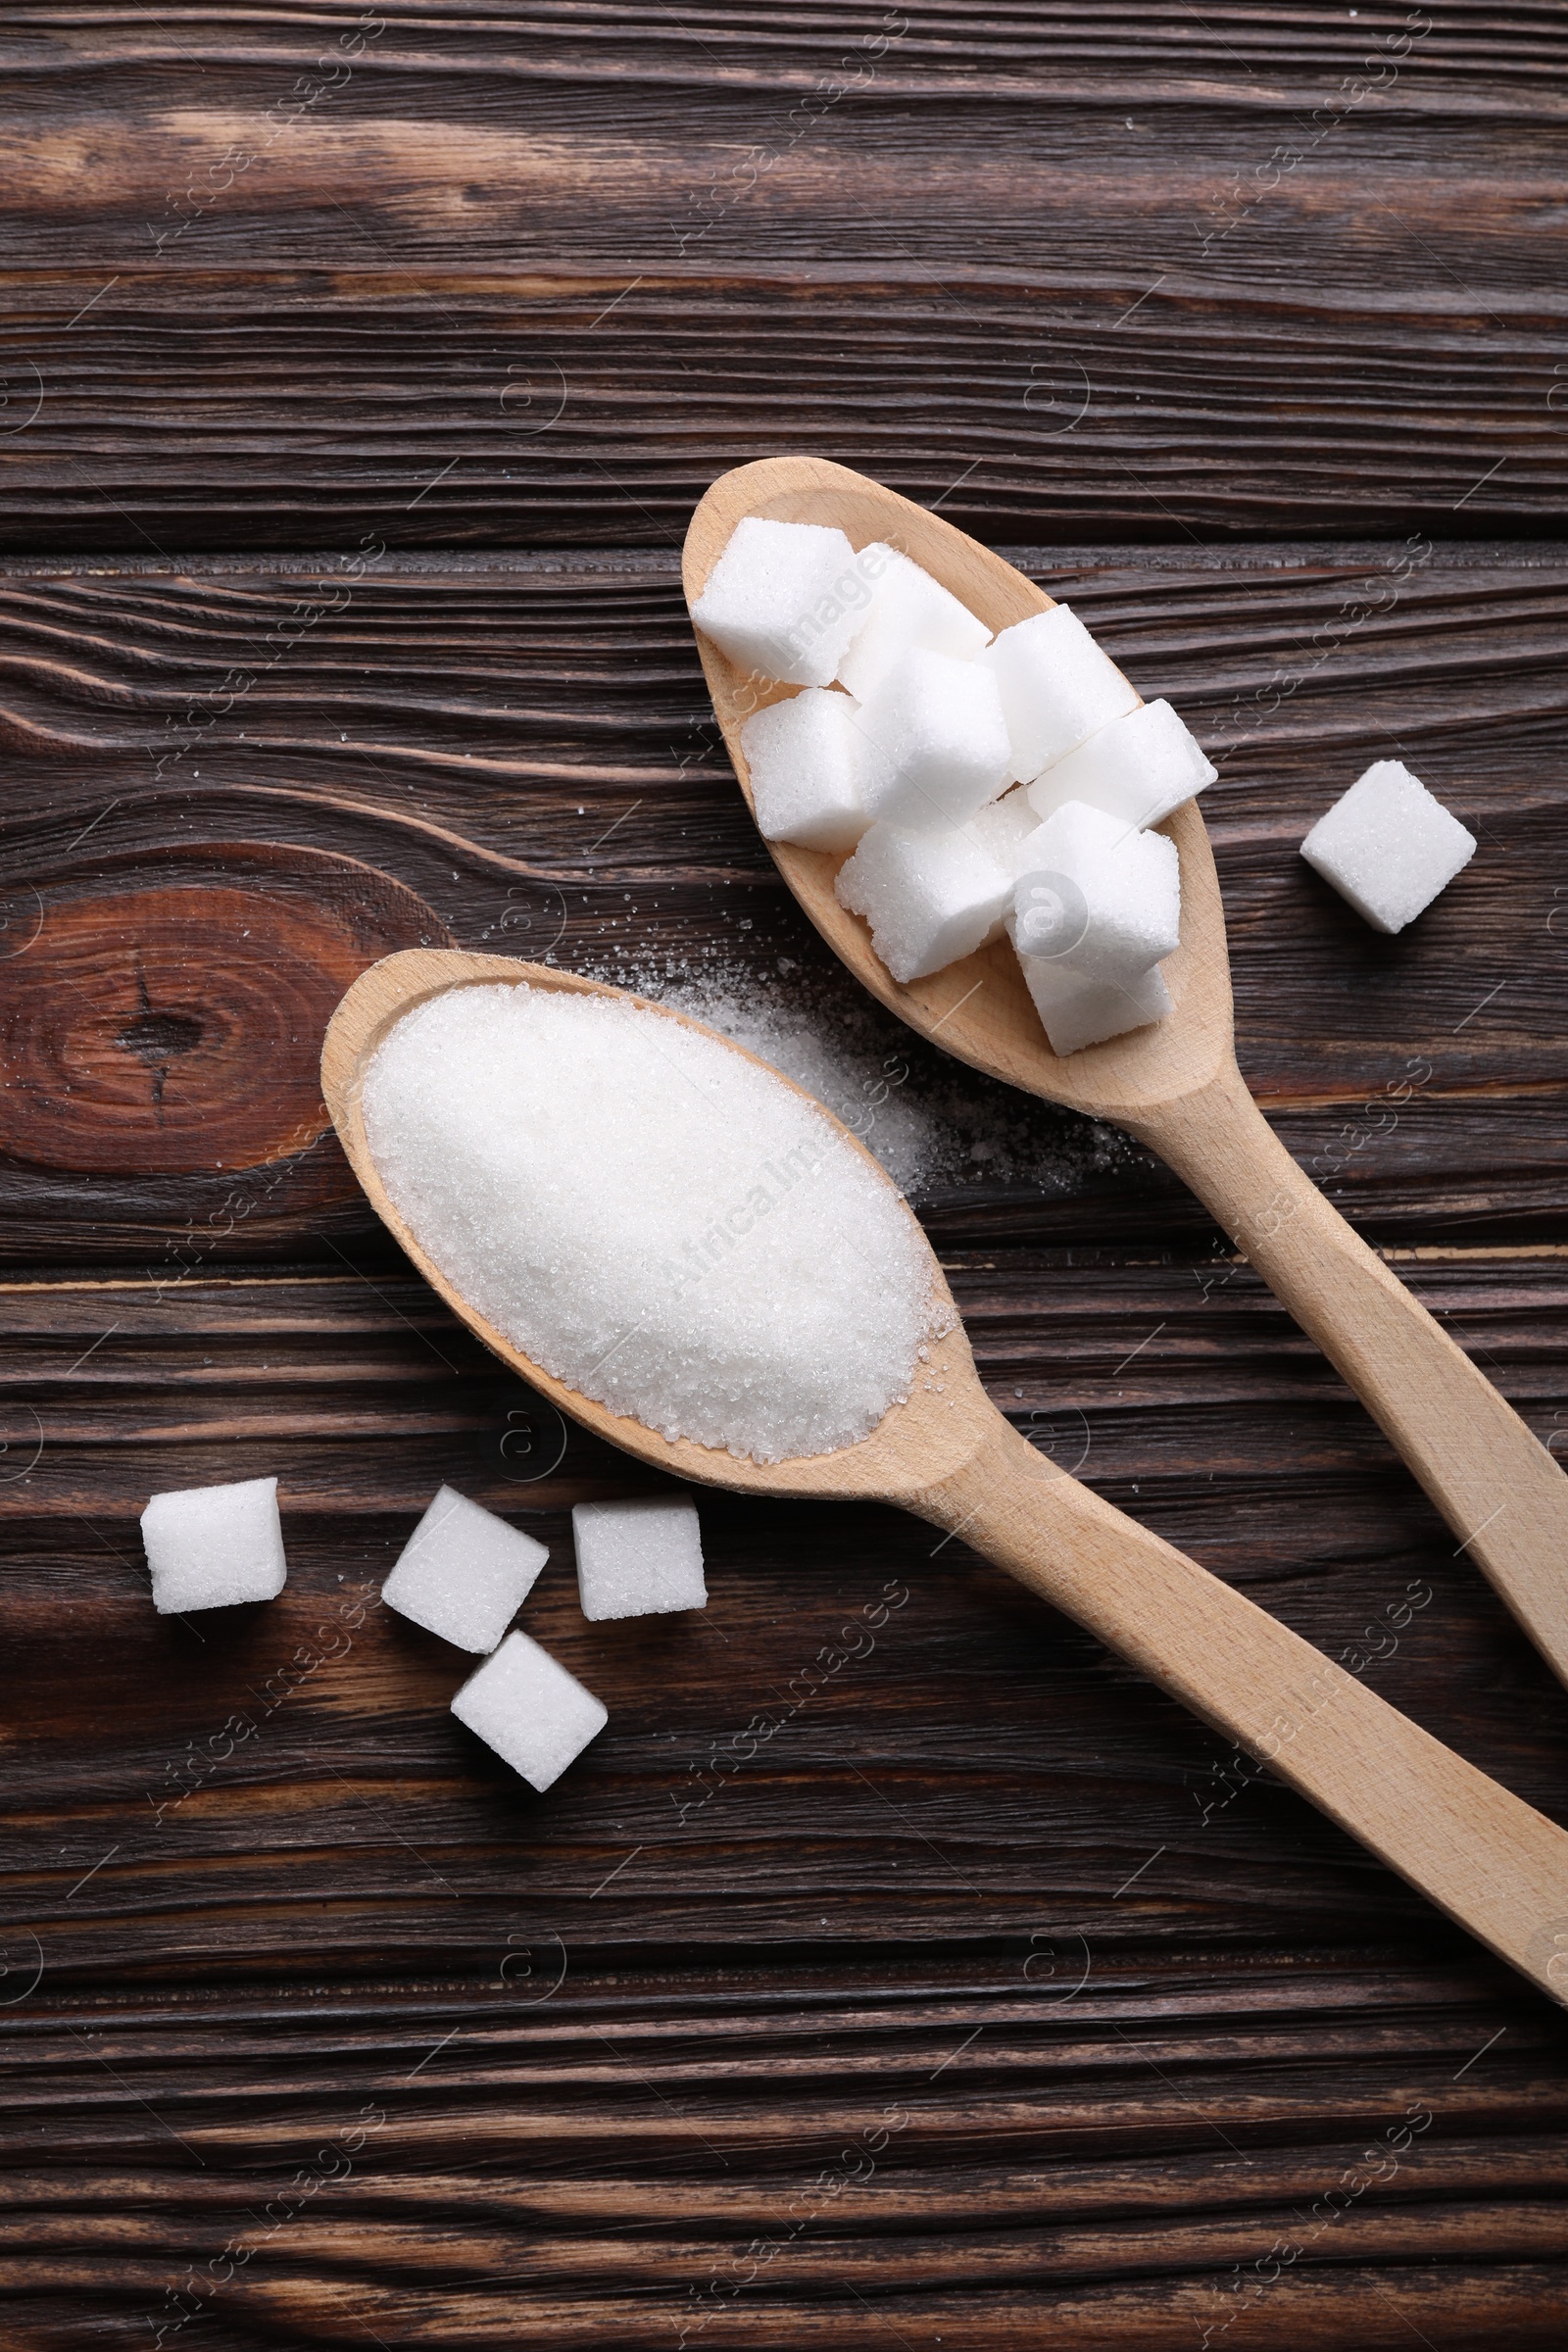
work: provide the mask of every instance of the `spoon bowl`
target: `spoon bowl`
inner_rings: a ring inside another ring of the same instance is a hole
[[[323,1096],[344,1150],[371,1204],[426,1279],[484,1344],[562,1410],[613,1445],[675,1478],[748,1493],[897,1503],[963,1541],[1092,1631],[1251,1756],[1259,1758],[1553,1997],[1567,2001],[1568,1835],[1451,1752],[1261,1609],[1040,1456],[986,1397],[956,1313],[904,1400],[862,1441],[829,1453],[765,1464],[661,1434],[583,1396],[525,1357],[464,1297],[394,1207],[370,1152],[363,1116],[363,1084],[377,1050],[398,1021],[439,993],[494,983],[620,999],[624,993],[560,970],[462,952],[407,951],[372,967],[348,991],[327,1031],[321,1064]],[[847,1129],[830,1122],[883,1183],[892,1182]],[[922,1235],[934,1294],[951,1309],[951,1297]],[[667,1006],[646,1006],[663,1020],[687,1020]]]
[[[1187,1096],[1233,1065],[1232,1005],[1223,907],[1206,831],[1196,802],[1188,802],[1161,827],[1179,850],[1182,896],[1182,944],[1161,968],[1176,1007],[1171,1017],[1063,1057],[1053,1052],[1010,947],[1003,941],[907,985],[896,982],[874,951],[866,924],[838,905],[833,883],[846,858],[772,841],[768,850],[805,911],[858,980],[910,1027],[976,1068],[1065,1106],[1126,1125]],[[895,546],[932,574],[994,632],[1052,608],[1054,601],[998,556],[938,516],[844,467],[820,460],[761,460],[720,477],[698,507],[686,537],[683,561],[687,603],[695,603],[737,522],[748,514],[773,520],[838,524],[858,550],[879,539]],[[757,813],[739,731],[753,711],[797,691],[750,676],[699,632],[699,649],[715,712],[748,806]]]
[[[835,1453],[766,1464],[682,1439],[674,1441],[569,1389],[526,1356],[458,1292],[393,1204],[376,1169],[366,1134],[361,1097],[364,1074],[391,1027],[420,1004],[456,987],[506,982],[558,993],[625,1000],[627,993],[567,971],[499,956],[449,951],[411,950],[387,957],[365,973],[342,1001],[327,1030],[322,1056],[322,1092],[347,1157],[373,1207],[422,1276],[481,1341],[550,1401],[611,1444],[680,1480],[767,1494],[907,1500],[936,1478],[956,1472],[974,1451],[974,1433],[962,1404],[992,1410],[980,1388],[968,1345],[939,1264],[930,1257],[932,1294],[953,1319],[943,1338],[929,1342],[929,1369],[946,1394],[925,1383],[867,1438]],[[856,1137],[819,1104],[812,1104],[885,1184],[885,1172]],[[691,1027],[704,1027],[666,1006],[632,998],[647,1012]],[[719,1042],[748,1060],[758,1059],[722,1037]]]
[[[1158,1152],[1189,1185],[1366,1406],[1558,1677],[1568,1683],[1568,1477],[1491,1383],[1318,1192],[1259,1113],[1236,1063],[1223,906],[1204,823],[1194,801],[1161,825],[1180,852],[1181,946],[1161,967],[1175,1007],[1165,1019],[1062,1057],[1053,1053],[1009,946],[1002,942],[907,986],[895,981],[874,952],[866,925],[839,906],[832,887],[843,858],[775,842],[768,845],[781,873],[810,920],[860,983],[919,1034],[995,1078],[1123,1128]],[[820,460],[782,456],[741,466],[715,480],[696,510],[684,544],[683,572],[688,605],[695,604],[735,526],[745,517],[840,526],[857,550],[881,540],[918,563],[995,632],[1053,606],[1053,600],[1001,558],[938,516],[848,468]],[[796,690],[747,675],[699,631],[698,644],[714,709],[742,791],[756,815],[741,731],[750,712]]]

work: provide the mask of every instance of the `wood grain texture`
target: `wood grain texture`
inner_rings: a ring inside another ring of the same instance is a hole
[[[18,98],[4,211],[8,295],[0,437],[8,546],[125,550],[310,545],[371,521],[407,545],[673,542],[713,472],[787,446],[853,463],[995,540],[1338,530],[1550,531],[1562,505],[1562,302],[1556,119],[1566,102],[1562,36],[1546,11],[1414,10],[1362,24],[1339,10],[906,9],[640,15],[621,6],[380,11],[335,6],[143,15],[23,7],[0,36]]]
[[[885,263],[827,266],[813,252],[770,271],[744,256],[695,275],[642,245],[593,265],[411,272],[364,247],[335,208],[315,266],[288,271],[182,261],[177,273],[112,250],[89,269],[7,271],[2,547],[180,555],[189,549],[358,547],[370,530],[392,546],[677,545],[692,508],[717,472],[793,447],[851,465],[948,515],[987,542],[1200,541],[1213,536],[1553,533],[1563,505],[1563,318],[1529,266],[1477,254],[1457,286],[1423,259],[1453,224],[1427,222],[1398,242],[1422,262],[1416,288],[1397,255],[1380,254],[1355,292],[1291,290],[1303,260],[1265,239],[1256,289],[1175,269],[1140,235],[1113,263],[1013,275],[1012,255],[988,278],[945,255],[909,257],[900,222]],[[1008,124],[982,134],[986,156],[1008,152]],[[1466,191],[1466,220],[1494,218],[1489,198]],[[379,162],[367,156],[346,176],[349,193]],[[1343,191],[1360,234],[1360,181]],[[1055,217],[1041,220],[1037,241],[1055,250]]]
[[[284,858],[291,918],[338,924],[365,868],[425,905],[455,942],[645,978],[692,963],[853,1016],[751,832],[710,726],[675,573],[689,509],[723,467],[790,445],[858,466],[977,532],[1085,612],[1145,694],[1170,693],[1222,765],[1209,815],[1233,946],[1242,1062],[1289,1145],[1558,1449],[1568,1398],[1562,1163],[1562,559],[1561,26],[1548,9],[1395,12],[927,4],[899,10],[455,6],[74,9],[21,0],[0,27],[8,105],[0,407],[0,1001],[38,906],[167,886],[179,857],[229,888],[252,855]],[[714,1604],[696,1628],[585,1628],[571,1592],[569,1503],[627,1489],[625,1460],[559,1429],[397,1266],[329,1141],[246,1173],[0,1167],[0,1494],[8,1836],[0,1934],[0,2338],[23,2347],[574,2343],[1219,2346],[1554,2345],[1565,2325],[1562,2028],[1346,1840],[1011,1584],[885,1511],[704,1500]],[[1152,1163],[1044,1106],[1020,1126],[933,1055],[899,1085],[957,1142],[918,1194],[995,1398],[1052,1457],[1225,1576],[1530,1802],[1561,1813],[1568,1788],[1561,1695],[1322,1359]],[[447,1655],[371,1605],[382,1571],[443,1478],[538,1529],[553,1548],[530,1624],[611,1702],[607,1740],[543,1803],[525,1798],[447,1718]],[[1481,835],[1483,851],[1412,939],[1375,942],[1294,857],[1308,822],[1371,758],[1403,756]],[[291,1584],[242,1625],[181,1628],[147,1607],[134,1522],[154,1488],[278,1471]]]
[[[318,1070],[319,1038],[345,989],[381,955],[441,943],[445,931],[424,903],[370,868],[303,852],[218,844],[197,854],[178,846],[158,860],[87,858],[63,886],[15,888],[8,906],[12,945],[0,1043],[7,1078],[0,1108],[0,1153],[24,1167],[125,1176],[251,1171],[290,1160],[314,1149],[326,1127]]]
[[[305,74],[335,48],[365,75],[420,74],[426,104],[440,92],[433,76],[600,78],[715,88],[813,88],[839,45],[874,60],[878,87],[948,96],[997,90],[1041,98],[1140,95],[1184,102],[1220,96],[1258,111],[1326,99],[1380,47],[1399,66],[1398,79],[1368,92],[1384,104],[1472,112],[1550,105],[1568,74],[1568,47],[1550,14],[1528,6],[1486,11],[1455,4],[1359,25],[1339,9],[1298,8],[1282,19],[1232,6],[1199,17],[1177,9],[1048,4],[1024,14],[967,0],[915,0],[906,8],[799,6],[757,17],[724,5],[655,17],[612,0],[539,8],[433,6],[426,0],[395,0],[372,12],[349,0],[253,13],[184,3],[156,18],[83,17],[52,0],[23,0],[10,14],[0,62],[35,86],[71,74],[110,79],[135,66],[215,71],[273,64]]]

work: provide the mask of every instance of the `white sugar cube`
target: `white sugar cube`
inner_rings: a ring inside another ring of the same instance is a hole
[[[925,570],[898,551],[879,543],[863,553],[880,555],[884,565],[867,617],[839,665],[838,678],[852,696],[863,701],[904,654],[912,649],[937,652],[956,659],[972,660],[989,641],[991,630]]]
[[[836,878],[835,891],[841,905],[869,921],[874,949],[895,979],[903,983],[930,973],[976,951],[991,935],[1009,906],[1012,878],[963,832],[942,834],[907,833],[881,822],[873,825]]]
[[[862,806],[858,778],[860,752],[858,704],[848,695],[808,686],[791,698],[771,705],[749,717],[741,729],[741,746],[747,764],[759,826],[764,837],[826,852],[848,851],[861,836],[871,822]]]
[[[274,1477],[154,1494],[140,1517],[156,1611],[173,1614],[273,1598],[284,1589],[286,1570]]]
[[[708,1604],[698,1516],[688,1496],[663,1494],[623,1501],[591,1502],[572,1506],[572,1522],[581,1604],[585,1617],[594,1622],[701,1608]]]
[[[965,839],[982,851],[1012,883],[1025,869],[1023,846],[1037,828],[1034,813],[1023,791],[1015,789],[979,810],[960,830]],[[987,945],[1003,935],[1004,920],[1011,910],[1010,894],[980,944]]]
[[[1001,791],[1007,777],[1009,746],[997,680],[982,664],[916,648],[899,657],[861,707],[858,722],[865,748],[860,790],[869,816],[908,831],[943,832],[960,825]]]
[[[730,537],[691,613],[695,623],[743,670],[787,682],[827,686],[869,611],[872,592],[881,571],[880,559],[858,560],[846,535],[835,527],[745,517]]]
[[[1050,767],[1028,787],[1030,801],[1042,820],[1070,800],[1081,801],[1139,827],[1154,826],[1213,780],[1217,772],[1170,704],[1162,699],[1123,713]]]
[[[512,1632],[460,1689],[451,1703],[451,1712],[539,1791],[546,1791],[609,1720],[606,1706],[526,1634]]]
[[[493,1651],[549,1556],[547,1546],[444,1485],[428,1507],[382,1586],[382,1598],[390,1607],[460,1648],[477,1652]]]
[[[1020,966],[1054,1052],[1062,1056],[1160,1019],[1172,1009],[1172,1000],[1157,965],[1124,985],[1088,979],[1054,962],[1020,956]]]
[[[1025,869],[1020,861],[1026,842],[1038,827],[1039,819],[1025,792],[1014,789],[978,810],[961,828],[964,836],[1013,878]]]
[[[1068,606],[1059,605],[1004,629],[977,659],[998,679],[1010,741],[1009,779],[1030,781],[1091,735],[1136,708],[1140,699]]]
[[[1422,912],[1469,861],[1477,846],[1476,838],[1421,783],[1401,761],[1384,760],[1373,763],[1316,823],[1301,844],[1301,855],[1374,928],[1396,934]]]
[[[1021,956],[1056,960],[1083,977],[1127,986],[1179,945],[1180,904],[1179,858],[1174,845],[1159,834],[1144,832],[1084,803],[1072,802],[1057,810],[1030,836],[1021,853],[1027,867],[1015,883],[1016,945]]]

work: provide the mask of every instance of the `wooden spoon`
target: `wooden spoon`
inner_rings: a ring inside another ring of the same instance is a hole
[[[1267,1125],[1237,1068],[1222,902],[1203,821],[1191,801],[1163,826],[1181,855],[1182,931],[1179,952],[1162,966],[1176,1009],[1163,1021],[1061,1058],[1052,1051],[1009,947],[1004,942],[907,986],[897,983],[873,952],[867,926],[837,904],[832,887],[842,858],[779,843],[768,845],[784,878],[818,930],[864,987],[919,1033],[987,1074],[1121,1127],[1159,1152],[1198,1196],[1363,1402],[1560,1679],[1568,1683],[1568,1477],[1489,1381],[1323,1197]],[[696,509],[684,546],[684,585],[693,604],[735,526],[746,515],[841,526],[858,551],[875,540],[894,544],[941,581],[995,631],[1052,607],[1054,601],[1006,563],[938,516],[844,466],[788,456],[747,465],[718,478]],[[739,731],[751,711],[795,690],[746,675],[699,631],[698,642],[716,715],[742,790],[756,812]]]
[[[360,977],[338,1007],[325,1037],[322,1093],[344,1150],[370,1202],[415,1264],[464,1322],[525,1381],[601,1437],[676,1478],[749,1493],[895,1502],[963,1540],[1091,1631],[1250,1755],[1260,1759],[1493,1949],[1568,2006],[1568,1834],[1449,1750],[1253,1603],[1056,1469],[1017,1434],[982,1390],[960,1323],[931,1348],[932,1383],[890,1410],[870,1438],[830,1454],[760,1465],[685,1441],[673,1442],[582,1396],[522,1355],[450,1284],[391,1204],[368,1150],[360,1103],[366,1068],[392,1025],[418,1004],[454,987],[499,981],[572,994],[623,995],[572,974],[501,957],[416,949],[391,956]],[[887,1175],[844,1128],[839,1132],[885,1183]],[[934,1257],[931,1281],[952,1305]]]

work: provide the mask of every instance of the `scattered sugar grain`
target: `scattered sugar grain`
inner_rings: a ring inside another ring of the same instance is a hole
[[[875,1008],[863,996],[836,1005],[814,990],[802,990],[791,1000],[774,994],[751,972],[726,963],[698,975],[688,971],[673,979],[648,974],[643,989],[714,1027],[817,1098],[867,1145],[902,1190],[911,1192],[952,1164],[959,1127],[906,1083],[909,1068],[904,1033],[885,1034],[876,1024]]]
[[[286,1569],[274,1477],[155,1494],[140,1516],[155,1608],[160,1613],[178,1614],[273,1598],[284,1589]]]
[[[1397,933],[1423,911],[1472,858],[1477,839],[1399,760],[1375,761],[1315,824],[1301,845],[1301,855],[1373,927],[1387,934]]]
[[[586,1618],[595,1622],[696,1609],[708,1605],[698,1515],[689,1495],[661,1495],[573,1505],[572,1522],[581,1605]]]
[[[472,1674],[453,1697],[450,1711],[537,1790],[546,1791],[608,1723],[607,1707],[540,1645],[521,1632],[513,1632]]]
[[[983,1171],[986,1182],[1051,1191],[1075,1188],[1124,1163],[1137,1149],[1115,1130],[1068,1114],[982,1075],[912,1034],[854,983],[835,959],[801,968],[793,956],[755,967],[706,943],[691,951],[651,955],[601,975],[637,988],[714,1027],[823,1102],[876,1155],[903,1191],[921,1198],[972,1185]]]
[[[363,1102],[369,1150],[394,1205],[444,1276],[522,1353],[580,1393],[663,1433],[766,1461],[831,1451],[864,1438],[907,1392],[918,1342],[937,1326],[925,1244],[895,1192],[811,1103],[721,1041],[630,1002],[501,983],[451,989],[410,1012],[389,1033],[368,1069]]]
[[[462,1649],[485,1653],[495,1648],[549,1557],[546,1545],[444,1485],[424,1513],[382,1587],[382,1599],[393,1609]]]

